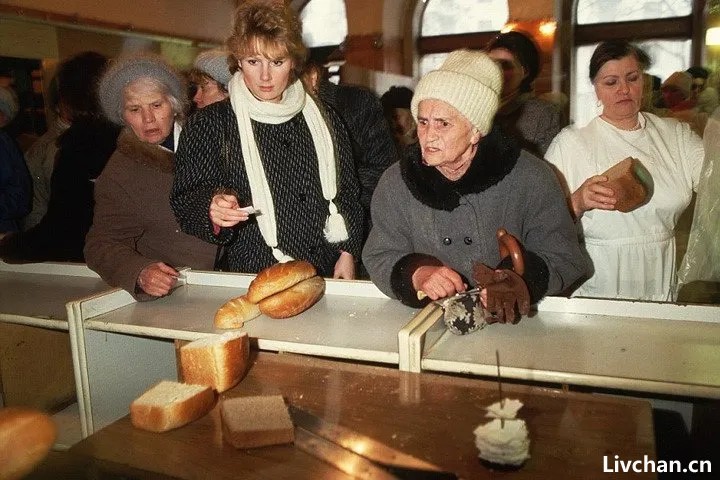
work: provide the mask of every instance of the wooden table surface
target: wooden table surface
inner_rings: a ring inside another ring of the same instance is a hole
[[[527,422],[531,441],[530,458],[521,469],[511,472],[492,472],[479,462],[472,432],[476,426],[487,421],[484,407],[498,400],[497,383],[440,374],[402,372],[392,368],[363,365],[295,355],[253,352],[253,361],[246,378],[236,387],[223,395],[282,394],[287,402],[371,437],[389,446],[435,464],[465,479],[608,479],[608,473],[603,473],[603,455],[612,463],[616,454],[624,461],[655,457],[651,407],[645,401],[561,391],[531,386],[503,384],[505,397],[520,399],[525,405],[518,415]],[[291,445],[239,450],[223,443],[217,408],[201,419],[174,431],[158,434],[133,428],[126,416],[75,445],[70,453],[104,471],[127,472],[138,478],[225,479],[297,479],[348,478],[343,474]],[[623,473],[623,478],[655,478],[654,474]]]

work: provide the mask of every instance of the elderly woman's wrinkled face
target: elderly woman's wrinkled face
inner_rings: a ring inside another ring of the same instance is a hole
[[[140,79],[132,82],[124,88],[124,98],[123,119],[141,141],[153,144],[160,144],[172,133],[175,117],[172,106],[165,93],[160,90],[156,84],[146,79]]]
[[[494,60],[501,69],[503,76],[503,85],[502,96],[506,96],[514,93],[519,90],[521,84],[527,73],[522,65],[511,51],[504,48],[497,48],[488,52],[488,56]]]
[[[245,84],[253,95],[259,100],[275,103],[279,103],[282,99],[283,93],[289,85],[294,63],[289,57],[273,58],[269,58],[260,54],[255,54],[239,59],[239,64],[242,71]]]
[[[425,99],[418,104],[417,131],[423,159],[426,165],[434,166],[447,178],[454,181],[462,177],[469,167],[475,154],[481,135],[473,125],[456,109],[447,103],[436,99]]]
[[[643,72],[635,56],[631,55],[615,60],[611,60],[602,65],[594,80],[595,93],[603,106],[603,116],[612,121],[619,121],[637,116],[642,104],[643,82]]]

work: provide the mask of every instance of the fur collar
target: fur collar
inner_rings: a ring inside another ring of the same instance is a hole
[[[423,164],[419,145],[414,146],[400,164],[402,178],[415,198],[429,207],[452,212],[459,204],[460,199],[464,194],[479,193],[496,184],[501,180],[514,168],[521,150],[518,143],[510,137],[504,135],[499,127],[494,126],[490,133],[480,141],[474,158],[468,170],[463,177],[456,181],[447,180],[435,167],[430,167]]]
[[[130,128],[124,128],[119,136],[117,146],[117,150],[121,153],[127,156],[139,164],[151,167],[159,171],[173,173],[174,171],[174,154],[165,148],[155,145],[140,141]]]

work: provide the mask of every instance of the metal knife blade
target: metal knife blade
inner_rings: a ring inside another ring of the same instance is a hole
[[[453,473],[443,471],[437,466],[397,450],[369,437],[337,424],[332,423],[294,406],[289,404],[289,412],[297,428],[297,434],[302,429],[318,437],[329,441],[344,450],[373,462],[392,474],[389,478],[438,479],[458,479]],[[326,462],[333,464],[342,471],[349,473],[335,463],[323,457]]]

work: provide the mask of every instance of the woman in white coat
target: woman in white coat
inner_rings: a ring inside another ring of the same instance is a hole
[[[699,180],[704,158],[702,140],[686,124],[640,111],[643,88],[643,73],[651,61],[646,53],[633,45],[623,41],[602,42],[594,52],[590,62],[590,77],[603,112],[583,128],[566,128],[552,141],[545,158],[555,165],[567,187],[570,204],[594,268],[594,274],[573,293],[578,296],[668,301],[674,300],[676,277],[674,228],[679,216],[688,205]],[[616,210],[617,196],[605,182],[609,179],[601,173],[627,157],[638,158],[652,176],[654,190],[648,202],[627,214]]]

